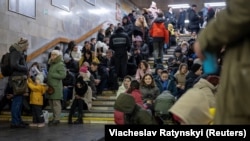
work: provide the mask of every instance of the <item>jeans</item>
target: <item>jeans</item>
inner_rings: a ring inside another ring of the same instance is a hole
[[[63,89],[63,100],[65,101],[67,101],[73,98],[72,97],[73,88],[65,87]]]
[[[14,125],[20,125],[22,122],[21,116],[22,106],[23,96],[21,95],[17,95],[13,97],[13,99],[11,109],[11,124]]]

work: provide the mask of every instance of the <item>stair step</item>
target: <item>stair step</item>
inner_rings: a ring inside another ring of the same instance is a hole
[[[107,91],[102,91],[102,95],[100,96],[115,96],[116,95],[116,91],[106,90]]]
[[[83,117],[83,123],[90,123],[94,124],[92,123],[108,124],[114,124],[114,117]],[[11,121],[11,116],[9,115],[0,115],[0,121]],[[26,122],[32,122],[32,116],[22,116],[23,121]],[[67,123],[68,121],[68,117],[64,117],[60,119],[60,122],[63,123]],[[74,122],[77,118],[78,117],[73,117],[72,119]]]
[[[111,101],[116,100],[116,96],[112,96],[111,94],[111,96],[107,95],[106,96],[104,95],[100,95],[102,96],[97,96],[97,99],[95,100],[100,101],[100,100],[107,101]]]
[[[95,107],[91,107],[91,111],[94,110],[101,110],[99,111],[106,110],[114,110],[114,107],[108,107],[98,106],[100,107],[93,106]]]
[[[154,61],[154,58],[152,57],[147,59],[149,60],[147,61]],[[167,58],[163,58],[163,61],[167,61],[169,59]]]
[[[115,101],[100,101],[96,100],[92,102],[92,105],[95,106],[114,106]]]

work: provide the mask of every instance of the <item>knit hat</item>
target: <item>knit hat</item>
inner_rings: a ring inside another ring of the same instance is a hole
[[[134,40],[135,41],[142,41],[142,40],[141,36],[136,36]]]
[[[88,69],[86,66],[84,66],[80,68],[80,72],[87,73]]]
[[[65,60],[67,62],[71,60],[71,59],[70,55],[66,53],[64,56],[63,60],[64,58],[64,62]]]
[[[191,71],[195,73],[195,72],[201,68],[201,65],[199,64],[193,64],[191,68]]]
[[[29,44],[27,39],[22,38],[17,42],[19,43],[17,43],[21,50],[27,49]]]
[[[44,77],[42,73],[38,73],[36,76],[36,80],[39,80],[41,84],[42,83],[44,82]]]
[[[61,53],[59,50],[54,50],[50,53],[53,54],[54,54],[58,56],[62,54]]]

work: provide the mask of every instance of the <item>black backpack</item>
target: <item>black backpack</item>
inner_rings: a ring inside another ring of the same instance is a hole
[[[1,59],[1,72],[3,76],[10,76],[12,74],[12,70],[10,64],[10,53],[8,52],[4,54]]]

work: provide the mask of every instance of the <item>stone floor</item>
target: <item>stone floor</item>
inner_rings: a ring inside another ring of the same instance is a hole
[[[52,141],[97,141],[104,137],[104,131],[105,125],[103,124],[91,124],[73,125],[69,125],[65,123],[62,123],[56,126],[50,126],[46,125],[45,127],[41,128],[36,128],[30,127],[26,128],[12,129],[10,128],[10,124],[7,122],[0,122],[0,141]]]

